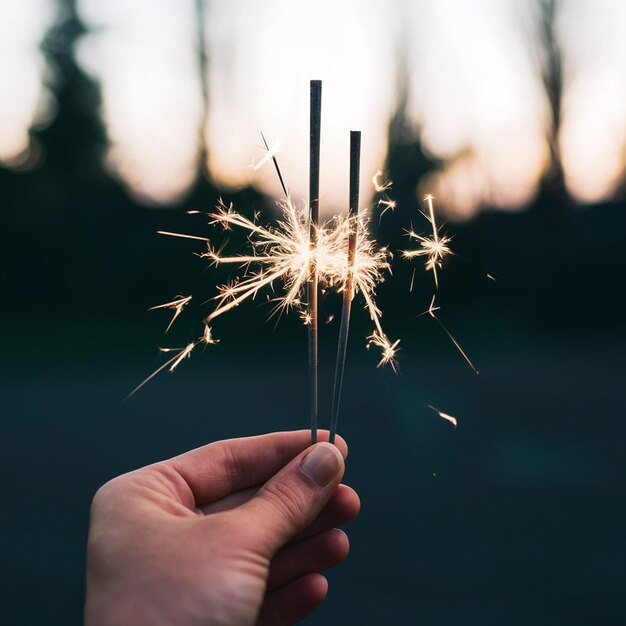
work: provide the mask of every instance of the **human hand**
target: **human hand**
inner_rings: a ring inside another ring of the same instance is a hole
[[[218,442],[113,479],[99,490],[93,500],[88,545],[85,620],[86,626],[127,625],[286,625],[298,623],[324,600],[328,584],[320,572],[345,560],[349,545],[345,534],[333,527],[355,518],[360,507],[357,493],[341,483],[348,446],[339,437],[335,446],[323,442],[309,448],[310,431],[296,431]],[[319,440],[328,440],[328,431],[319,431]]]

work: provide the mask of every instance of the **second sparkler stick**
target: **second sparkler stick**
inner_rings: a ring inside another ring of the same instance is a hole
[[[317,247],[319,220],[319,188],[320,166],[321,122],[321,106],[322,84],[321,80],[311,80],[310,85],[310,159],[309,176],[310,248],[315,251]],[[308,365],[309,387],[309,402],[311,433],[311,442],[316,444],[317,438],[318,404],[318,273],[315,261],[315,255],[313,255],[310,279],[307,286],[308,296]]]
[[[358,216],[360,173],[360,163],[361,131],[350,131],[350,176],[349,199],[349,222],[350,232],[348,244],[348,255],[347,274],[345,286],[343,293],[342,312],[338,342],[331,414],[330,433],[329,441],[333,444],[336,434],[348,342],[349,328],[354,287],[354,267],[356,258],[358,231]]]

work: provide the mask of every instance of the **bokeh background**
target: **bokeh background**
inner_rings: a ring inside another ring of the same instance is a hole
[[[397,252],[407,245],[404,228],[428,229],[419,212],[422,194],[432,192],[456,253],[441,275],[441,317],[481,369],[477,378],[427,315],[433,281],[419,264],[409,293],[413,265],[396,256],[394,276],[378,289],[387,333],[401,339],[400,374],[376,368],[377,355],[364,349],[370,321],[355,307],[340,428],[352,447],[346,477],[363,499],[362,516],[349,527],[353,548],[348,562],[330,574],[331,595],[309,624],[552,625],[624,624],[626,467],[624,284],[625,280],[626,4],[618,0],[397,0],[289,2],[285,0],[4,0],[0,5],[0,344],[2,351],[0,383],[2,622],[14,624],[80,624],[84,589],[84,552],[90,499],[99,485],[117,474],[220,438],[307,427],[306,332],[296,314],[266,324],[270,308],[262,297],[219,320],[214,329],[220,341],[126,399],[128,392],[163,361],[156,346],[180,347],[195,337],[216,285],[229,279],[229,270],[207,269],[199,243],[158,237],[157,229],[224,237],[185,211],[211,209],[219,196],[270,223],[276,216],[277,179],[257,146],[262,130],[277,153],[294,198],[307,197],[308,79],[323,78],[322,213],[346,211],[349,129],[363,130],[362,204],[370,206],[376,237]],[[328,416],[337,322],[321,326],[321,418]],[[167,313],[146,310],[179,294],[195,296],[166,338]],[[387,193],[398,205],[383,217],[370,179],[379,168],[395,183]],[[456,430],[429,409],[429,403],[459,418]],[[323,321],[337,313],[341,303],[328,297],[322,305]],[[240,252],[245,242],[232,233],[228,249]]]

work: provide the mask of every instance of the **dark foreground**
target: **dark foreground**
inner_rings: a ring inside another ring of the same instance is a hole
[[[353,351],[347,372],[340,430],[350,444],[346,481],[358,490],[363,503],[361,517],[349,527],[352,549],[348,562],[329,574],[331,586],[327,602],[307,624],[409,624],[483,626],[625,624],[626,473],[624,467],[626,445],[624,345],[608,341],[574,346],[538,341],[478,350],[482,376],[474,377],[453,354],[441,349],[405,359],[400,377],[374,369],[372,357]],[[306,426],[305,355],[295,351],[273,358],[243,351],[219,362],[209,354],[186,363],[175,375],[164,377],[125,403],[124,396],[151,366],[92,357],[83,363],[66,359],[33,368],[18,364],[5,376],[0,388],[3,494],[0,545],[2,556],[3,624],[80,624],[84,589],[84,551],[90,498],[98,486],[114,475],[217,439]],[[457,430],[426,408],[429,403],[459,418]]]

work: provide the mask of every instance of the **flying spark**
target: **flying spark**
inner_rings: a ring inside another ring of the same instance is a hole
[[[264,146],[259,146],[264,150],[264,154],[261,159],[257,161],[253,159],[250,165],[250,167],[253,171],[257,171],[265,165],[273,160],[280,151],[280,143],[277,142],[270,148],[265,140],[265,137],[262,135],[264,143]]]
[[[385,197],[378,201],[378,207],[384,207],[381,213],[381,217],[389,210],[393,211],[396,207],[396,201]]]
[[[445,333],[461,355],[477,376],[481,373],[479,371],[476,367],[462,347],[459,342],[442,322],[436,314],[436,311],[440,310],[441,307],[435,306],[436,296],[433,295],[429,308],[426,312],[433,318]]]
[[[435,218],[433,202],[433,197],[430,193],[424,198],[428,206],[428,214],[422,213],[430,223],[432,231],[432,236],[421,236],[412,230],[408,232],[409,238],[420,241],[420,248],[413,250],[406,250],[402,252],[403,258],[410,259],[421,256],[426,256],[425,270],[432,271],[436,291],[438,290],[439,282],[437,268],[442,269],[444,258],[453,252],[449,245],[452,238],[441,235]],[[458,341],[443,323],[435,313],[441,309],[436,304],[436,294],[433,294],[427,313],[435,320],[477,376],[479,372]],[[411,280],[410,291],[413,291],[414,271]]]
[[[438,414],[438,416],[445,420],[449,422],[456,428],[458,424],[457,419],[457,418],[442,411],[431,405],[427,406],[436,413]]]
[[[151,307],[149,310],[168,309],[173,309],[174,313],[172,318],[169,323],[165,331],[166,334],[170,329],[174,322],[182,312],[185,307],[191,300],[193,296],[177,296],[173,301]]]
[[[441,235],[434,216],[433,200],[433,196],[429,194],[424,198],[427,202],[429,210],[429,215],[423,214],[430,222],[432,229],[432,237],[422,236],[411,230],[406,232],[411,239],[419,241],[420,245],[418,249],[402,251],[403,258],[410,259],[421,256],[426,256],[425,270],[432,271],[436,289],[438,289],[439,282],[437,270],[442,268],[443,260],[447,255],[453,253],[449,245],[451,238]]]
[[[382,172],[378,169],[376,173],[372,179],[372,183],[376,192],[381,193],[386,191],[392,187],[393,183],[392,181],[388,181],[382,182]]]

